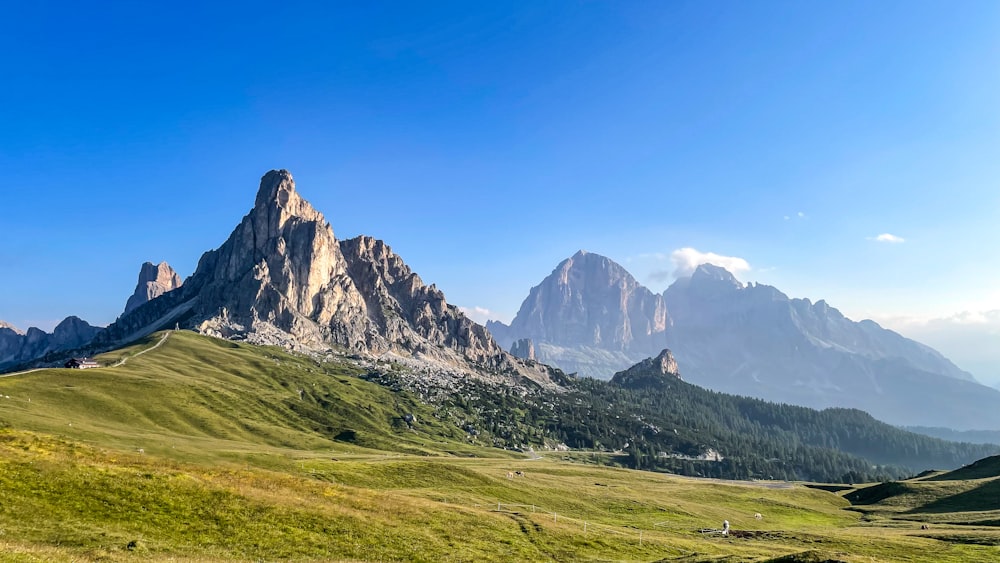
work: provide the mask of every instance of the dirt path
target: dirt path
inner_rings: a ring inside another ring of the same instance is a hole
[[[154,350],[162,345],[167,339],[173,331],[168,331],[162,336],[161,340],[151,347],[143,350],[130,357],[125,357],[109,367],[118,367],[124,365],[128,360]],[[22,371],[3,374],[0,374],[0,377],[7,377],[28,374],[46,369],[53,369],[51,368],[36,368]]]
[[[128,357],[124,357],[116,363],[109,367],[118,367],[123,365],[130,359],[136,358],[141,355],[154,350],[161,346],[167,339],[173,331],[166,331],[160,341],[153,346],[139,352],[132,356]]]

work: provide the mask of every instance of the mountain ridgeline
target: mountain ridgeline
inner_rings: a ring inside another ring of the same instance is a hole
[[[581,252],[564,261],[530,292],[510,326],[492,321],[487,325],[505,347],[518,340],[530,339],[538,360],[580,374],[604,379],[644,358],[656,355],[663,348],[670,348],[687,380],[715,390],[819,408],[845,407],[862,409],[885,421],[901,425],[941,426],[959,429],[1000,429],[1000,391],[982,385],[931,348],[908,339],[869,320],[854,322],[823,301],[792,299],[774,287],[760,284],[743,284],[725,269],[709,264],[699,265],[690,276],[679,278],[660,296],[641,286],[623,267],[602,256]]]
[[[374,356],[389,354],[433,364],[443,370],[471,373],[498,381],[516,381],[526,376],[548,386],[546,370],[528,366],[503,350],[486,329],[470,320],[454,306],[447,303],[442,292],[433,285],[426,285],[384,242],[365,236],[338,242],[327,220],[297,193],[291,174],[284,170],[268,172],[262,179],[253,207],[220,248],[203,254],[193,275],[180,286],[126,313],[98,336],[97,343],[107,347],[135,340],[156,330],[178,326],[214,336],[313,352],[331,350]]]
[[[496,321],[489,321],[486,326],[501,344],[509,348],[516,340],[527,339],[532,341],[538,361],[557,366],[566,371],[592,377],[605,378],[617,370],[658,354],[666,345],[667,311],[663,297],[642,286],[623,267],[603,256],[582,251],[561,262],[543,282],[531,289],[515,318],[509,326]]]
[[[203,335],[254,344],[277,345],[301,354],[303,361],[345,361],[364,378],[421,399],[436,419],[475,444],[517,449],[531,447],[586,449],[604,461],[631,467],[719,477],[858,481],[898,477],[928,467],[951,468],[997,452],[996,446],[949,443],[893,428],[860,411],[848,409],[811,410],[709,391],[680,379],[755,394],[764,391],[789,395],[805,403],[866,404],[875,412],[885,406],[919,412],[918,420],[977,415],[984,426],[992,421],[986,409],[993,397],[956,395],[956,389],[976,391],[980,386],[934,351],[868,322],[854,323],[823,303],[791,300],[772,287],[742,284],[723,269],[704,265],[659,296],[640,285],[624,268],[599,255],[581,252],[561,263],[529,296],[511,325],[489,324],[496,335],[466,317],[433,285],[426,285],[385,242],[365,236],[339,241],[324,217],[299,195],[288,171],[269,171],[261,180],[254,205],[221,246],[202,255],[195,272],[182,283],[169,265],[146,263],[124,314],[104,330],[75,319],[60,324],[50,338],[0,325],[0,345],[19,352],[21,360],[72,348],[113,350],[163,329],[190,329]],[[308,428],[346,408],[331,391],[315,402]],[[542,362],[589,368],[611,380],[572,377]],[[223,348],[187,334],[180,341],[202,351]],[[308,393],[302,388],[284,399],[295,414]],[[358,434],[358,429],[323,424],[332,437]],[[194,355],[183,363],[195,374],[204,356]],[[497,340],[517,353],[506,353]],[[921,383],[908,390],[905,381]]]
[[[7,323],[0,321],[0,370],[12,368],[20,364],[65,351],[87,346],[102,329],[91,325],[77,317],[71,316],[61,321],[50,334],[35,327],[31,327],[26,331],[22,331]]]

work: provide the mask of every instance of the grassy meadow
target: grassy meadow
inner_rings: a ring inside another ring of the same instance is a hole
[[[583,462],[588,456],[542,451],[540,458],[476,445],[451,421],[436,419],[434,410],[404,393],[396,393],[357,377],[362,370],[345,361],[320,362],[281,351],[172,331],[158,348],[164,333],[97,359],[108,366],[125,359],[124,365],[83,371],[51,369],[0,378],[0,561],[616,561],[751,562],[992,561],[1000,559],[998,472],[984,465],[967,476],[932,473],[913,480],[831,492],[798,484],[725,482],[611,468]],[[735,531],[729,538],[703,530],[720,528],[725,518]]]

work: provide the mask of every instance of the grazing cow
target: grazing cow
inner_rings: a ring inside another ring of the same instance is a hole
[[[524,477],[525,475],[526,474],[522,471],[516,471],[515,474],[518,477]]]
[[[763,518],[762,514],[758,512],[754,514],[754,518],[758,520],[760,520]]]
[[[507,474],[507,478],[509,479],[513,479],[514,477],[514,473],[510,471],[508,471]]]
[[[921,530],[928,530],[929,528],[927,524],[922,524],[921,526]]]

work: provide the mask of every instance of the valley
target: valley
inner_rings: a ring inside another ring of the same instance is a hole
[[[367,369],[348,357],[316,358],[174,330],[165,341],[159,332],[141,342],[98,357],[102,365],[125,364],[88,370],[49,369],[0,379],[0,491],[2,561],[101,560],[247,561],[252,560],[349,561],[872,561],[985,561],[1000,538],[988,517],[973,518],[968,511],[998,510],[981,504],[948,506],[935,497],[934,516],[925,520],[900,517],[904,506],[927,504],[928,498],[906,497],[851,508],[850,495],[872,495],[845,485],[836,494],[798,483],[701,479],[605,466],[609,453],[535,449],[535,453],[491,448],[406,390],[394,390],[364,379]],[[962,495],[961,487],[993,486],[989,465],[952,483],[946,493]],[[714,532],[726,519],[734,532],[727,538]],[[932,522],[932,530],[920,530],[921,522]]]

